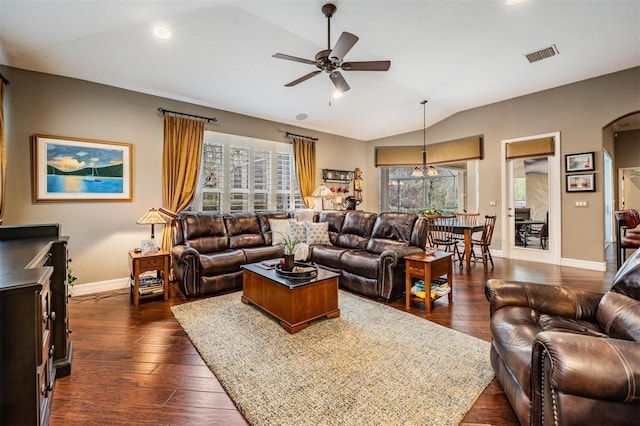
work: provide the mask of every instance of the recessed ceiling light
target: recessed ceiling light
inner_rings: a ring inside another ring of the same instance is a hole
[[[154,35],[159,38],[165,40],[165,39],[169,39],[172,35],[170,30],[167,27],[163,26],[155,26],[153,30]]]
[[[524,0],[505,0],[505,4],[509,6],[516,5],[522,2]]]
[[[301,114],[296,115],[296,119],[301,121],[306,119],[308,118],[308,114],[304,113],[299,113]]]

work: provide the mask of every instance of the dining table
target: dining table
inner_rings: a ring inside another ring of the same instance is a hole
[[[471,224],[459,221],[453,221],[453,234],[464,234],[464,256],[465,262],[467,269],[470,269],[471,263],[472,235],[473,233],[482,231],[484,228],[484,224]]]

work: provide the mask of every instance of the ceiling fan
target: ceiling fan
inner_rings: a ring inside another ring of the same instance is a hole
[[[292,87],[313,77],[324,71],[329,73],[329,78],[340,93],[350,90],[350,87],[338,69],[345,71],[387,71],[390,66],[390,60],[377,61],[343,62],[344,57],[351,49],[360,38],[352,34],[344,31],[340,36],[333,49],[331,49],[330,32],[330,21],[337,9],[334,4],[328,3],[322,6],[322,12],[326,16],[328,25],[327,46],[327,50],[322,50],[315,55],[315,60],[311,60],[280,53],[273,54],[274,58],[282,59],[315,65],[318,69],[286,84],[285,87]]]

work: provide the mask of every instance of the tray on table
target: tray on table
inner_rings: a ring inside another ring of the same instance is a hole
[[[285,278],[290,279],[312,279],[317,277],[318,273],[318,267],[313,263],[295,262],[294,267],[292,271],[287,271],[282,269],[281,265],[276,265],[275,269],[277,274]]]

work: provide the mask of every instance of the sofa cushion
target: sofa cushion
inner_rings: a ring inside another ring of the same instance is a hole
[[[228,235],[229,235],[229,245],[230,249],[249,247],[265,246],[265,242],[256,215],[251,213],[235,213],[233,214],[224,215],[224,220]]]
[[[331,245],[328,230],[328,223],[326,222],[312,223],[314,222],[304,222],[306,230],[306,243],[312,245]]]
[[[241,250],[232,250],[230,249],[222,252],[209,254],[200,254],[201,270],[201,276],[211,276],[240,271],[242,265],[246,263],[245,253]]]
[[[264,260],[278,258],[282,257],[284,253],[283,246],[281,245],[277,245],[273,246],[267,246],[259,247],[243,248],[242,251],[244,252],[246,259],[246,263],[255,263],[260,262]]]
[[[341,247],[353,249],[365,249],[372,232],[377,215],[375,213],[361,212],[352,212],[347,213],[344,220],[342,228],[335,244]]]
[[[271,245],[283,244],[283,239],[285,235],[290,235],[290,223],[295,222],[295,219],[276,219],[270,218],[268,222],[269,222],[269,235],[265,234],[265,240],[271,240]]]
[[[347,252],[347,249],[335,246],[314,246],[311,251],[311,261],[318,263],[320,265],[335,269],[340,269],[341,267],[340,259],[343,253]]]
[[[328,228],[329,238],[332,244],[335,244],[338,236],[342,228],[343,222],[344,224],[345,213],[340,211],[321,211],[318,218],[318,222],[324,222],[328,223]]]
[[[597,314],[597,319],[600,325],[610,337],[638,342],[640,342],[640,301],[616,292],[610,291],[604,295],[599,304]]]
[[[341,270],[363,277],[373,279],[377,278],[380,264],[380,257],[376,254],[363,251],[346,251],[341,258]]]
[[[367,244],[366,250],[370,252],[379,254],[386,250],[409,245],[413,227],[418,215],[411,213],[406,213],[386,212],[378,215],[372,231],[372,235]]]
[[[209,212],[203,212],[201,213],[192,213],[179,215],[176,220],[180,221],[183,234],[182,237],[184,244],[195,249],[200,253],[213,253],[223,251],[228,249],[228,238],[224,222],[223,215]]]
[[[285,220],[289,217],[291,220],[289,212],[279,211],[267,211],[263,212],[257,213],[258,222],[266,245],[272,245],[272,239],[273,235],[271,232],[271,224],[272,220]]]
[[[613,279],[613,284],[611,290],[618,293],[624,294],[636,300],[640,300],[640,249],[637,249],[625,262],[620,268]]]

